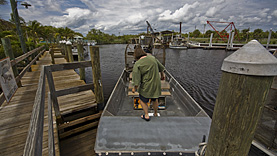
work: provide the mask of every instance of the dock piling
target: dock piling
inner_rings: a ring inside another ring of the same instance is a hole
[[[98,111],[102,110],[104,107],[104,100],[103,89],[101,77],[100,61],[99,48],[98,46],[90,46],[90,51],[92,67],[93,79],[94,90],[97,106]]]
[[[78,55],[78,59],[79,63],[80,61],[84,61],[84,55],[83,44],[79,43],[77,45]],[[85,69],[83,68],[79,68],[80,81],[81,80],[85,80]]]
[[[212,43],[213,33],[211,33],[210,38],[209,48],[210,47],[212,47]]]
[[[68,59],[67,61],[70,62],[74,62],[72,51],[72,43],[69,41],[67,41],[66,44],[66,48]]]
[[[232,155],[247,156],[254,136],[257,125],[262,113],[263,107],[274,77],[277,75],[277,59],[271,54],[256,40],[253,40],[244,46],[225,59],[222,66],[223,73],[221,79],[213,115],[207,147],[206,156],[230,156]]]

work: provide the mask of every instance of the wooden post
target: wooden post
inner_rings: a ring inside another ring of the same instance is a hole
[[[68,53],[66,43],[64,45],[65,54],[65,58],[67,62],[69,62],[68,55]]]
[[[77,47],[78,53],[78,59],[79,63],[80,61],[84,61],[84,55],[83,44],[79,43],[78,43]],[[81,80],[85,80],[85,69],[83,68],[79,68],[79,72],[80,78]]]
[[[49,51],[51,55],[52,64],[55,64],[54,53],[53,47],[52,46],[49,50]]]
[[[72,43],[69,41],[66,42],[66,47],[67,51],[66,49],[68,56],[68,62],[74,62],[72,51]]]
[[[9,38],[1,38],[1,39],[4,49],[5,56],[10,58],[11,62],[13,60],[15,60],[14,54],[13,54],[11,45],[10,40]],[[19,75],[16,63],[13,67],[12,67],[15,78]],[[20,80],[17,85],[19,86],[17,87],[21,87],[22,85]]]
[[[211,33],[210,40],[209,47],[212,47],[212,43],[213,33]]]
[[[97,108],[98,110],[102,110],[104,106],[104,100],[103,89],[101,77],[100,61],[99,48],[98,46],[90,46],[90,51],[92,67],[93,79],[94,88],[94,92],[97,104]]]
[[[206,156],[247,156],[255,133],[256,128],[262,112],[265,101],[275,75],[277,75],[277,59],[272,55],[256,40],[252,40],[247,44],[225,59],[221,68],[223,72],[214,110],[206,152]]]

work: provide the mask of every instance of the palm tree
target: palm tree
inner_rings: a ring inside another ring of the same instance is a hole
[[[29,21],[28,24],[27,29],[28,27],[29,32],[33,39],[34,44],[38,43],[37,42],[36,39],[38,38],[38,34],[40,34],[41,25],[38,21],[34,20],[35,21]]]

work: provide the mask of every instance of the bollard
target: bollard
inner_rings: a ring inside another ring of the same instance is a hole
[[[266,49],[268,49],[271,37],[272,31],[272,27],[269,32],[268,38],[267,42]]]
[[[13,60],[15,60],[14,53],[12,51],[11,43],[9,38],[1,38],[1,39],[4,49],[5,56],[10,58],[11,62]],[[14,66],[12,66],[13,71],[15,79],[18,75],[19,75],[16,63]],[[19,88],[20,87],[22,86],[21,81],[20,80],[17,84]]]
[[[222,66],[223,73],[221,79],[213,115],[207,147],[206,156],[246,156],[248,155],[258,122],[261,116],[262,110],[274,77],[277,75],[277,59],[271,54],[256,40],[253,40],[244,46],[225,59]]]
[[[92,66],[93,79],[94,89],[95,99],[96,97],[97,109],[98,111],[102,110],[104,107],[104,100],[103,89],[101,77],[100,61],[99,48],[98,46],[90,46],[90,51]]]
[[[72,43],[69,41],[67,41],[66,44],[66,50],[68,58],[68,60],[66,61],[70,62],[74,62],[73,58],[72,49]]]
[[[84,54],[83,45],[80,43],[77,44],[78,55],[78,59],[79,63],[80,61],[84,61]],[[81,80],[85,80],[85,69],[83,68],[79,68],[79,72],[80,78]]]
[[[212,43],[213,33],[211,33],[210,40],[209,47],[212,47]]]

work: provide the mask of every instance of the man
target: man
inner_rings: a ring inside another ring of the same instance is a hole
[[[132,90],[133,94],[138,88],[140,103],[143,109],[144,113],[145,114],[141,116],[141,118],[147,121],[151,121],[148,113],[148,108],[147,104],[149,100],[153,101],[154,115],[155,116],[157,116],[158,104],[158,99],[161,94],[161,83],[160,79],[159,72],[161,72],[161,79],[164,80],[165,78],[164,72],[163,72],[165,68],[164,67],[156,58],[150,55],[148,55],[143,51],[141,47],[136,47],[134,54],[134,57],[136,61],[135,65],[134,65],[132,73],[133,77],[132,79],[134,88]]]

